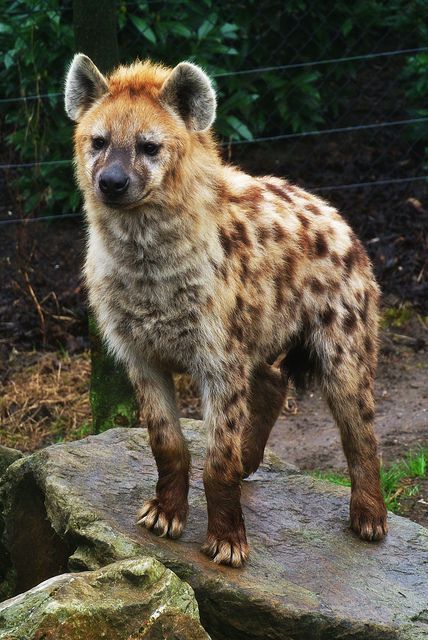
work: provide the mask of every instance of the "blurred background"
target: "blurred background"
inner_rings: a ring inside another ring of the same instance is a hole
[[[133,0],[73,2],[69,0],[0,0],[0,39],[1,45],[0,94],[0,246],[1,264],[0,331],[1,377],[5,395],[0,408],[6,441],[28,449],[62,438],[83,435],[91,428],[87,397],[89,366],[85,298],[80,279],[85,233],[80,196],[74,185],[72,160],[72,125],[63,110],[63,79],[68,64],[83,37],[92,11],[109,11],[113,19],[109,33],[99,33],[98,43],[106,58],[126,63],[147,57],[172,66],[186,58],[204,67],[214,80],[220,102],[215,130],[225,158],[255,174],[272,174],[284,177],[334,202],[365,243],[383,291],[383,324],[391,332],[383,343],[386,370],[392,371],[404,358],[402,348],[420,359],[425,344],[428,297],[427,263],[428,247],[428,29],[426,0],[368,0],[311,2],[304,0],[220,0]],[[188,381],[181,381],[182,410],[189,415],[198,413],[198,403]],[[397,402],[415,402],[404,387],[395,391]],[[425,413],[420,427],[427,430]],[[413,372],[423,365],[417,359]]]

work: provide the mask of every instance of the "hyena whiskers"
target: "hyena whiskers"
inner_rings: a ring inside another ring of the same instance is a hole
[[[374,410],[373,387],[377,353],[378,290],[364,249],[340,215],[326,202],[285,181],[271,177],[253,178],[222,162],[210,128],[215,118],[216,100],[209,78],[195,64],[181,63],[173,70],[146,62],[118,68],[106,79],[85,55],[76,55],[67,75],[65,104],[68,115],[76,121],[75,150],[78,183],[84,195],[89,230],[85,273],[91,306],[109,349],[125,364],[138,394],[159,473],[155,497],[142,507],[138,521],[161,536],[179,537],[186,521],[190,456],[180,426],[171,372],[188,371],[201,387],[208,438],[204,480],[208,509],[208,530],[203,549],[215,562],[241,566],[249,554],[240,502],[241,480],[258,468],[271,429],[281,409],[290,377],[298,383],[309,371],[316,373],[340,431],[352,481],[351,527],[362,539],[378,540],[387,532],[386,513],[379,482],[379,467],[373,425]],[[280,353],[285,353],[280,370],[271,366]]]

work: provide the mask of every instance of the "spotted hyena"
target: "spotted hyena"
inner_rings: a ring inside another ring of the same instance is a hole
[[[76,55],[67,75],[65,104],[68,115],[76,122],[75,151],[78,183],[83,193],[89,228],[85,271],[90,303],[111,352],[125,364],[141,402],[159,475],[155,497],[142,506],[138,522],[159,535],[175,538],[181,535],[188,511],[189,452],[181,431],[171,372],[188,371],[200,385],[208,437],[204,482],[208,508],[208,530],[203,549],[215,562],[240,566],[249,554],[240,500],[242,478],[258,469],[271,428],[281,410],[289,378],[298,383],[308,374],[316,374],[340,431],[352,482],[350,509],[351,528],[364,540],[379,540],[387,531],[386,512],[380,488],[376,440],[373,431],[374,406],[373,387],[377,353],[378,291],[365,250],[344,220],[330,204],[280,178],[252,177],[223,162],[210,128],[215,118],[216,97],[209,79],[199,67],[184,61],[172,69],[146,62],[119,68],[106,78],[85,55]],[[280,369],[270,366],[284,352]]]

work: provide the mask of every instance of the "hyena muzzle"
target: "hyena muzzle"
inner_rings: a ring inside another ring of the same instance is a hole
[[[386,512],[380,488],[376,439],[373,430],[374,407],[373,386],[377,354],[378,290],[364,249],[340,215],[326,202],[285,181],[272,177],[251,177],[222,162],[210,128],[215,118],[216,97],[209,79],[199,67],[185,62],[171,69],[145,62],[119,68],[106,78],[85,55],[76,55],[67,75],[65,103],[68,115],[76,122],[75,155],[78,182],[84,196],[89,229],[85,273],[90,305],[110,351],[125,364],[139,397],[159,475],[155,498],[143,505],[138,521],[161,536],[179,537],[187,518],[190,456],[180,427],[172,377],[174,371],[188,371],[200,385],[208,436],[204,481],[208,510],[208,530],[203,549],[215,562],[240,567],[249,554],[240,502],[242,478],[258,469],[271,428],[281,410],[289,378],[298,383],[309,373],[316,374],[340,431],[352,483],[350,510],[351,528],[364,540],[379,540],[387,531]],[[285,354],[279,369],[271,366],[280,354]]]

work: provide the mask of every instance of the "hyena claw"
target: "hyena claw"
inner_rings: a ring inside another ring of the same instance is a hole
[[[176,539],[182,535],[185,523],[185,519],[182,514],[167,514],[162,508],[158,500],[156,498],[145,503],[139,512],[137,518],[137,524],[144,526],[160,537],[166,537]]]

